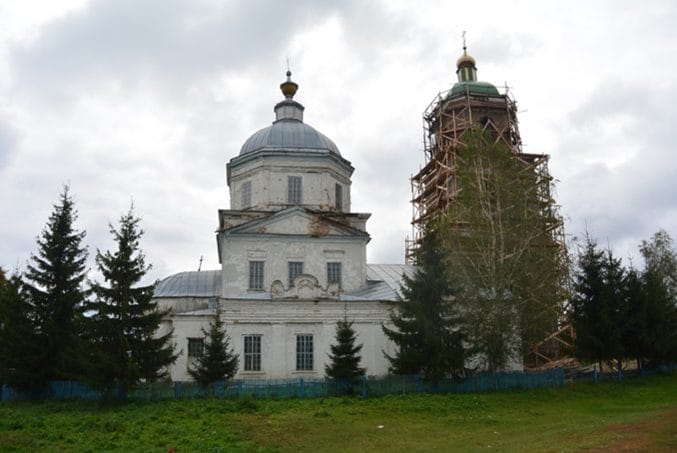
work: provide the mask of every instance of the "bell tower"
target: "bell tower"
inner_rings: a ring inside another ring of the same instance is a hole
[[[519,156],[522,160],[539,165],[547,165],[548,156],[543,154],[531,154],[523,153],[517,118],[517,105],[506,89],[503,94],[491,83],[479,81],[476,60],[468,52],[464,37],[463,53],[456,62],[457,81],[451,88],[436,95],[423,113],[424,135],[424,150],[425,164],[418,173],[411,178],[413,216],[412,221],[413,237],[407,240],[405,260],[409,264],[414,264],[414,252],[423,232],[424,225],[446,211],[449,204],[453,201],[456,188],[454,183],[455,167],[455,158],[464,143],[463,134],[472,128],[479,127],[488,132],[497,142],[501,142],[513,153]]]

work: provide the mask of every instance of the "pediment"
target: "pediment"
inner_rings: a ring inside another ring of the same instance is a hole
[[[330,236],[367,236],[366,233],[350,226],[347,222],[345,224],[321,212],[308,211],[302,208],[292,208],[274,213],[264,218],[253,220],[237,226],[228,230],[228,234],[260,234],[283,235],[299,235],[315,237]]]

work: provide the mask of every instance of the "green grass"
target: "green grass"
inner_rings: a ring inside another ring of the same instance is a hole
[[[6,403],[0,405],[0,451],[165,451],[171,447],[178,451],[472,451],[488,449],[502,451],[574,451],[593,448],[616,450],[620,445],[633,446],[634,450],[677,451],[677,374],[667,376],[630,380],[620,384],[575,384],[560,388],[488,394],[462,394],[391,396],[371,399],[340,398],[277,400],[190,400],[140,403],[112,406],[78,402]]]

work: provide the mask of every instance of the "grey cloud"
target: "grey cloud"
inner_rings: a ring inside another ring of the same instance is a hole
[[[17,133],[11,125],[0,117],[0,171],[2,171],[9,163],[16,151],[17,139]]]
[[[309,1],[296,2],[292,8],[285,2],[272,1],[262,2],[236,1],[219,5],[206,2],[188,2],[177,0],[155,0],[140,2],[133,0],[105,1],[99,0],[44,27],[38,39],[26,47],[15,47],[13,55],[17,79],[39,86],[44,83],[57,86],[83,83],[92,77],[120,79],[159,75],[165,80],[187,80],[204,72],[231,70],[248,66],[277,54],[286,45],[294,30],[332,8],[329,3]]]
[[[677,121],[677,106],[665,100],[677,98],[675,90],[660,90],[638,83],[607,82],[601,84],[582,106],[570,115],[569,120],[573,127],[565,129],[565,133],[573,133],[570,137],[562,136],[560,148],[564,154],[570,149],[575,155],[569,162],[569,167],[576,168],[560,185],[565,212],[571,217],[570,229],[573,234],[580,235],[587,224],[592,233],[608,239],[611,245],[618,248],[638,243],[660,228],[664,228],[674,235],[677,231],[677,201],[675,197],[677,190],[677,162],[675,155],[673,128]],[[613,167],[605,163],[584,164],[585,159],[592,159],[597,151],[596,147],[605,146],[596,137],[598,127],[620,115],[632,118],[632,127],[624,132],[622,138],[633,154],[628,160]],[[621,256],[636,251],[616,250]]]

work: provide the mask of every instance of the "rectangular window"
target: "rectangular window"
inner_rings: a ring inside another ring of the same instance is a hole
[[[241,189],[241,209],[246,209],[251,207],[251,181],[247,181],[242,184]]]
[[[261,371],[261,335],[244,335],[244,371]]]
[[[338,262],[328,262],[327,265],[327,280],[328,284],[337,283],[341,288],[342,267],[342,263]]]
[[[302,204],[302,178],[299,176],[288,176],[288,204],[296,204],[294,205]]]
[[[335,188],[335,208],[337,211],[341,211],[343,206],[343,189],[341,185],[336,183]]]
[[[288,262],[288,268],[289,286],[291,287],[294,279],[303,273],[303,262]]]
[[[260,290],[264,289],[264,261],[249,261],[249,289],[254,290]]]
[[[302,334],[304,335],[296,335],[296,370],[313,370],[313,335]]]
[[[204,338],[188,338],[188,357],[193,358],[202,357],[204,350]]]

